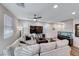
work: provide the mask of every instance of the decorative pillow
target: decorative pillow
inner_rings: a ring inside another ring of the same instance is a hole
[[[40,44],[40,52],[42,53],[43,52],[47,52],[52,50],[56,48],[56,42],[52,42],[48,43],[44,43]]]
[[[29,40],[25,42],[27,43],[25,44],[32,45],[36,44],[36,40]]]
[[[26,40],[31,40],[31,37],[27,36],[26,35]]]
[[[68,45],[68,40],[66,39],[62,40],[60,40],[56,41],[57,47],[58,48],[60,48]]]
[[[23,41],[20,41],[21,44],[27,44]]]

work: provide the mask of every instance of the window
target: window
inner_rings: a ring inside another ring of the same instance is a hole
[[[9,16],[5,14],[4,17],[4,39],[6,39],[12,36],[13,34],[13,29],[12,18]]]

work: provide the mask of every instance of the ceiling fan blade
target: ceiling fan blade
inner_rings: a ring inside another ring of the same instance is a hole
[[[38,15],[34,14],[34,18],[32,19],[39,19],[43,17],[40,16],[36,16]]]
[[[42,18],[41,15],[40,17],[36,17],[38,18]]]

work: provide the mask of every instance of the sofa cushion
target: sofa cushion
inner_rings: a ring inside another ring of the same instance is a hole
[[[36,40],[29,40],[25,42],[27,45],[32,45],[36,44]]]
[[[68,45],[68,40],[64,39],[65,40],[60,40],[56,41],[56,43],[57,47],[55,48],[60,48]]]
[[[70,54],[71,48],[68,46],[67,46],[60,48],[56,49],[46,52],[40,54],[40,56],[70,56]]]
[[[56,42],[52,42],[48,43],[44,43],[40,44],[40,52],[43,53],[41,52],[46,52],[52,50],[56,48]]]
[[[34,55],[39,54],[39,44],[35,44],[35,45],[23,46],[15,48],[14,53],[16,56],[30,56]]]

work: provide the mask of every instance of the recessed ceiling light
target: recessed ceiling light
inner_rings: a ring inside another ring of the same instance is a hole
[[[54,5],[53,8],[58,8],[58,5]]]
[[[75,13],[77,12],[72,12],[73,15],[77,14]]]

